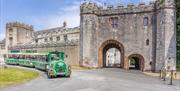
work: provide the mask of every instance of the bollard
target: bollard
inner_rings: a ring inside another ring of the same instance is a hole
[[[166,70],[164,70],[163,77],[163,81],[166,81]]]
[[[160,79],[162,79],[162,70],[160,70]]]
[[[172,81],[173,79],[173,70],[171,70],[171,74],[170,85],[174,84],[173,83]]]

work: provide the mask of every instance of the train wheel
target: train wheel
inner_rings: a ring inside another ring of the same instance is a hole
[[[65,75],[65,77],[70,78],[70,75],[72,74],[69,74]]]
[[[52,76],[48,74],[50,73],[47,72],[47,78],[50,79],[52,78]]]

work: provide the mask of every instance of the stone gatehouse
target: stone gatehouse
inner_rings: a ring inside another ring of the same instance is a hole
[[[83,3],[80,8],[81,12],[80,35],[80,61],[81,65],[93,67],[106,67],[106,54],[107,50],[111,48],[115,48],[119,50],[121,54],[120,53],[121,59],[121,64],[120,62],[121,67],[125,69],[129,69],[129,63],[132,58],[136,60],[135,65],[138,69],[142,70],[160,70],[164,65],[169,69],[175,69],[176,61],[176,15],[175,4],[174,0],[157,0],[156,2],[152,2],[148,5],[140,4],[137,6],[130,4],[126,7],[120,5],[116,7],[111,6],[105,7],[101,7],[94,3]]]
[[[8,50],[12,50],[16,49],[25,51],[26,50],[36,50],[37,52],[58,51],[64,51],[68,57],[65,60],[71,65],[79,65],[89,67],[95,67],[99,68],[104,67],[119,67],[125,69],[131,69],[131,64],[133,64],[134,68],[144,71],[154,70],[157,71],[164,67],[171,69],[176,69],[176,15],[175,4],[174,0],[158,0],[155,2],[151,2],[148,6],[142,3],[137,6],[130,3],[127,7],[120,5],[116,6],[100,6],[95,3],[87,2],[82,3],[80,7],[80,27],[71,28],[67,28],[65,21],[64,26],[55,28],[38,31],[34,31],[32,26],[27,25],[16,22],[11,23],[7,23],[6,28],[6,38],[0,44],[0,51]],[[111,60],[115,55],[117,60]],[[114,53],[108,53],[114,51]],[[113,48],[113,50],[109,50]]]

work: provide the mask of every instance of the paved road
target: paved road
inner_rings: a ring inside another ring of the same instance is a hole
[[[109,68],[111,69],[104,69],[80,71],[73,71],[73,74],[71,78],[63,78],[47,79],[45,74],[43,73],[42,72],[42,76],[39,78],[30,82],[20,85],[16,86],[8,87],[10,88],[1,89],[1,91],[180,91],[180,80],[177,80],[175,81],[173,86],[167,84],[170,82],[166,82],[162,81],[155,77],[146,76],[140,72],[136,71],[127,71],[119,69]]]

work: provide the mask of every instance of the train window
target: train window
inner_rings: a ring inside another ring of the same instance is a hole
[[[31,54],[30,59],[31,60],[33,60],[33,56]]]
[[[16,56],[13,58],[18,59],[18,55],[14,55]]]

